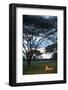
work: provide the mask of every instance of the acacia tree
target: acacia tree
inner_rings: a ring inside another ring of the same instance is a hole
[[[51,59],[57,60],[57,43],[54,44],[53,42],[53,44],[46,47],[45,52],[47,53],[49,53],[47,52],[52,53],[52,58]]]
[[[54,39],[54,35],[57,31],[57,21],[56,17],[51,17],[48,19],[42,17],[44,16],[32,16],[24,15],[23,18],[23,52],[25,55],[27,62],[28,65],[31,65],[31,60],[34,53],[37,54],[41,55],[39,54],[41,54],[40,51],[37,50],[37,48],[39,48],[41,44],[45,41],[46,43],[46,39],[51,40],[53,41]]]

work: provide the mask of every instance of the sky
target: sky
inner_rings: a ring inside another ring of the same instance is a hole
[[[54,42],[50,39],[46,38],[39,46],[37,49],[43,53],[42,55],[43,59],[46,58],[51,58],[52,54],[53,53],[49,53],[45,54],[44,52],[45,48],[49,45],[52,45],[53,43]],[[42,33],[42,30],[41,33],[42,35],[40,36],[38,33],[39,37],[38,35],[37,38],[34,42],[35,46],[37,43],[42,37],[43,34],[44,36],[46,33],[46,31]],[[53,19],[57,16],[39,16],[43,18],[41,19],[45,19],[44,22],[47,18],[49,21],[49,18],[52,23],[51,19]],[[58,36],[53,34],[52,37],[52,38],[56,38]],[[54,28],[49,30],[51,31],[49,33],[53,31],[53,30],[57,30]],[[26,23],[27,23],[27,19],[30,20],[27,18],[25,22]],[[25,18],[29,15],[25,15],[27,16],[23,18]],[[28,45],[27,41],[23,40],[27,43]],[[35,38],[37,36],[32,37]],[[30,24],[31,25],[29,22],[28,20],[29,25]],[[34,48],[33,45],[32,48]],[[27,31],[29,30],[28,28]],[[32,30],[31,28],[31,30],[30,33]],[[27,46],[26,49],[28,48]],[[47,24],[49,25],[51,24]],[[26,29],[24,30],[26,31]],[[31,16],[32,18],[32,15]],[[34,15],[33,16],[34,18]],[[36,17],[36,16],[35,15],[35,17]],[[46,21],[46,23],[47,23],[47,22]],[[49,27],[50,26],[48,26],[48,27]],[[38,30],[38,29],[37,28],[37,30]],[[35,31],[34,30],[34,32],[35,32]],[[25,33],[26,33],[27,32],[25,32]],[[44,33],[45,33],[45,34],[44,34]]]

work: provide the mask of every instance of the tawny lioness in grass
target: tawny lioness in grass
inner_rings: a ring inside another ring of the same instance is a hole
[[[53,67],[46,65],[45,66],[45,71],[53,71]]]

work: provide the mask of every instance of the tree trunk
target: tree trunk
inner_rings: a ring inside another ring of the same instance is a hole
[[[27,59],[27,65],[30,66],[31,66],[31,59]]]
[[[29,54],[28,52],[27,57],[27,65],[30,66],[31,66],[31,62],[32,56],[34,54]]]

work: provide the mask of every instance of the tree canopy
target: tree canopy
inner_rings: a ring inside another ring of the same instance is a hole
[[[23,15],[23,45],[24,49],[23,52],[26,56],[27,60],[29,61],[30,58],[31,60],[32,55],[29,54],[31,52],[29,51],[35,52],[33,51],[38,49],[36,48],[42,48],[46,49],[47,52],[53,52],[57,46],[57,17],[55,16],[51,16],[47,17],[49,16],[44,16],[30,15]],[[29,56],[28,58],[28,53],[29,55]]]

